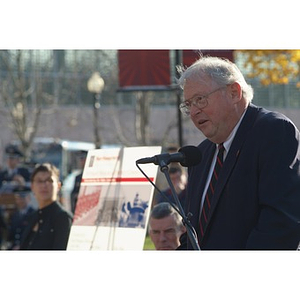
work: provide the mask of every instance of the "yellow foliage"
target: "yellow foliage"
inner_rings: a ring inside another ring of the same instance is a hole
[[[262,80],[261,78],[261,84],[265,86],[269,85],[271,83],[270,79],[263,78]]]
[[[300,50],[236,50],[244,54],[245,59],[244,66],[248,70],[250,70],[248,76],[252,78],[256,77],[260,79],[261,84],[265,85],[274,84],[288,84],[289,80],[298,77],[300,73]]]

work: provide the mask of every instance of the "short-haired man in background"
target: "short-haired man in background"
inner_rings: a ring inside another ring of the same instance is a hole
[[[150,215],[149,226],[149,234],[151,239],[155,246],[156,250],[176,250],[180,243],[180,237],[186,230],[186,229],[182,222],[182,218],[178,212],[167,202],[163,202],[154,206],[152,210]]]

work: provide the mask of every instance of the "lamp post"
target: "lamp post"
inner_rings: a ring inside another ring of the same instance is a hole
[[[101,77],[99,72],[94,72],[89,79],[87,83],[87,87],[89,92],[93,94],[93,121],[94,129],[95,145],[96,149],[100,148],[101,146],[101,141],[99,133],[98,122],[98,113],[100,106],[100,102],[101,94],[104,88],[105,84],[103,78]]]
[[[177,99],[177,106],[178,124],[178,141],[179,147],[182,147],[183,143],[182,123],[182,116],[179,106],[181,102],[181,93],[180,89],[177,89],[176,93]],[[182,60],[180,50],[175,50],[175,66],[178,66],[182,64]],[[176,73],[179,78],[178,70],[176,69],[177,70]]]

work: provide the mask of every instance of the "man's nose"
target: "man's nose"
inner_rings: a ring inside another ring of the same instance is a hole
[[[164,233],[162,231],[159,235],[159,240],[161,241],[165,241],[166,239],[166,237]]]
[[[203,110],[197,107],[199,106],[192,104],[190,108],[190,116],[193,116],[197,114]]]

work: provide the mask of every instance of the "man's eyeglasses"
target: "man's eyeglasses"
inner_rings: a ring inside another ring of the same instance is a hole
[[[199,96],[201,95],[198,95],[189,100],[187,100],[179,105],[179,108],[182,113],[187,116],[191,115],[190,114],[191,109],[192,105],[195,105],[198,109],[202,109],[206,107],[208,104],[208,100],[207,100],[210,95],[222,89],[227,88],[225,87],[221,87],[205,95]]]

